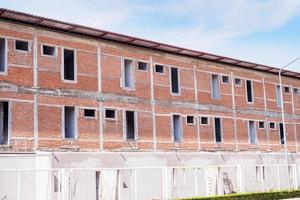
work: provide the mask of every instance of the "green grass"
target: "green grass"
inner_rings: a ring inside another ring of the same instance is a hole
[[[220,196],[204,197],[198,197],[183,199],[186,200],[277,200],[291,198],[295,198],[300,197],[300,190],[292,190],[288,191],[279,191],[260,193],[253,193],[237,194],[233,194]]]

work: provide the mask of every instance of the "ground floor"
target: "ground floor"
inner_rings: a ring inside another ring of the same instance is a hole
[[[29,154],[0,154],[0,199],[19,200],[80,200],[87,199],[91,200],[110,199],[166,199],[223,194],[247,192],[270,191],[285,189],[296,189],[300,187],[300,154],[288,154],[288,165],[286,165],[286,155],[282,153],[214,152],[190,153],[118,152],[86,153],[76,152],[72,153],[64,152],[38,152]]]

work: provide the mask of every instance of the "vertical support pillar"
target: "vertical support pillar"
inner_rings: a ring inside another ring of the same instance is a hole
[[[102,74],[101,57],[101,49],[99,46],[97,49],[97,60],[98,78],[98,90],[99,106],[98,110],[99,114],[99,150],[102,151],[104,150],[104,144],[103,127],[103,112],[102,93]]]
[[[266,90],[265,83],[265,78],[263,78],[263,87],[264,103],[264,108],[265,122],[266,124],[265,125],[266,127],[267,139],[268,150],[271,151],[270,138],[269,134],[268,119],[267,104]]]
[[[263,171],[263,167],[265,166],[261,166],[260,168],[261,180],[261,192],[264,192],[265,188],[264,190],[264,177],[263,173],[264,175]]]
[[[281,189],[280,176],[280,166],[277,166],[277,186],[278,188],[276,189],[280,190]]]
[[[59,169],[58,171],[57,169],[58,184],[57,182],[58,186],[57,184],[58,190],[58,192],[57,199],[60,200],[62,199],[61,194],[62,194],[61,191],[61,169]]]
[[[243,181],[243,177],[242,173],[243,167],[240,165],[238,165],[237,168],[237,173],[239,188],[239,193],[241,193],[245,192],[244,190]]]
[[[162,199],[165,200],[169,199],[168,183],[168,176],[167,172],[168,168],[164,167],[162,169],[161,167],[162,179]]]
[[[21,172],[19,169],[17,172],[17,200],[21,200]]]
[[[232,95],[232,107],[233,111],[234,127],[234,136],[235,150],[237,151],[239,150],[238,147],[237,129],[236,114],[236,110],[235,95],[235,91],[234,76],[232,71],[231,74],[231,81],[232,89],[231,87]]]
[[[134,172],[134,186],[135,200],[138,200],[138,188],[137,185],[138,187],[137,180],[137,169],[135,169]]]
[[[294,185],[293,189],[298,189],[299,188],[298,185],[298,178],[297,174],[298,176],[297,171],[297,165],[295,164],[293,164],[293,181]]]
[[[296,118],[295,110],[294,97],[294,93],[292,85],[290,85],[292,97],[292,104],[293,120],[294,136],[296,148],[296,151],[298,154],[299,150],[297,137],[297,133]]]
[[[202,150],[201,149],[201,144],[200,127],[199,112],[199,108],[196,108],[197,111],[195,112],[197,113],[196,118],[197,137],[197,141],[198,151]],[[197,78],[196,73],[196,66],[194,65],[193,71],[194,81],[195,101],[196,105],[199,105],[198,92]]]
[[[194,183],[195,187],[195,197],[199,196],[198,195],[198,185],[197,172],[198,171],[197,168],[194,168],[194,173],[195,185]]]
[[[156,129],[156,110],[155,105],[154,88],[154,80],[153,69],[154,71],[153,65],[153,61],[151,56],[150,61],[150,76],[151,92],[151,99],[152,115],[152,121],[153,137],[153,150],[156,151],[157,149],[157,139],[156,134],[157,136]]]
[[[34,128],[34,149],[37,149],[38,147],[38,109],[38,92],[37,94],[38,84],[38,50],[37,37],[38,36],[34,35],[33,44],[33,87],[36,91],[34,91],[34,114],[33,118]]]

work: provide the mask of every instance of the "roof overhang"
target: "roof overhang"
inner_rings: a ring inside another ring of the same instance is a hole
[[[200,51],[193,50],[166,44],[153,41],[116,33],[98,29],[66,22],[61,21],[38,16],[16,11],[0,8],[0,19],[14,22],[21,23],[33,26],[41,27],[49,29],[58,31],[62,31],[66,33],[73,33],[95,38],[96,39],[102,39],[121,43],[131,45],[152,49],[185,56],[203,59],[216,62],[223,63],[240,67],[245,68],[263,71],[271,73],[279,73],[279,68],[272,67],[264,65],[241,60],[217,55]],[[283,75],[295,78],[300,78],[300,73],[295,72],[287,70],[283,70],[282,73]]]

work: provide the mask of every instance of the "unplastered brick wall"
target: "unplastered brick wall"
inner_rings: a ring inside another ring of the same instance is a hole
[[[191,58],[105,41],[96,40],[76,35],[66,34],[24,25],[0,22],[0,38],[5,39],[6,66],[4,71],[0,73],[0,105],[4,105],[0,122],[6,125],[1,130],[2,138],[0,147],[1,151],[30,151],[39,150],[72,151],[166,151],[176,150],[187,151],[215,150],[234,151],[238,150],[249,151],[282,151],[284,147],[282,143],[281,124],[281,108],[278,102],[278,92],[276,88],[279,83],[277,75],[260,71],[248,70],[215,62]],[[286,115],[286,132],[289,151],[297,152],[299,147],[300,111],[300,80],[284,77],[284,108]],[[23,41],[27,45],[23,51],[16,48],[16,41]]]

